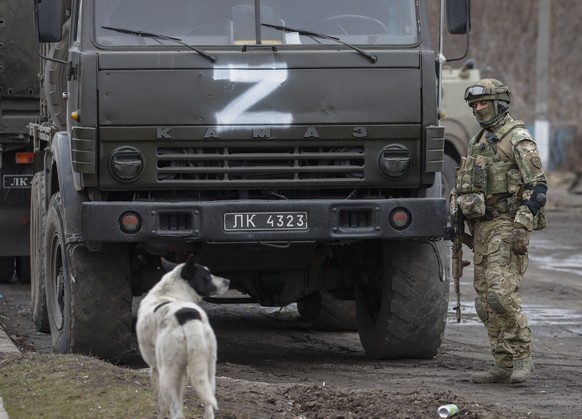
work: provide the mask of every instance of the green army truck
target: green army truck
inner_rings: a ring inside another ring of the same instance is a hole
[[[54,352],[90,353],[107,359],[122,359],[131,349],[132,301],[160,278],[159,260],[161,256],[179,261],[192,252],[214,271],[231,279],[231,288],[264,306],[283,306],[306,301],[311,316],[336,307],[312,296],[325,295],[338,302],[355,301],[358,332],[365,352],[375,358],[431,358],[438,352],[446,325],[449,285],[449,248],[442,239],[447,225],[447,211],[440,180],[444,153],[444,129],[439,123],[438,95],[443,58],[431,41],[426,1],[394,0],[206,0],[35,0],[35,21],[43,60],[40,122],[29,127],[36,155],[32,190],[32,251],[38,253],[32,275],[32,308],[38,329],[51,332]],[[469,26],[469,0],[442,0],[442,23],[447,10],[449,32],[464,33]]]
[[[34,35],[31,23],[32,3],[28,2],[2,1],[0,5],[0,194],[0,282],[9,282],[15,275],[22,282],[30,281],[29,239],[30,201],[31,182],[33,177],[33,155],[27,125],[39,115],[39,104],[38,57],[34,50]]]

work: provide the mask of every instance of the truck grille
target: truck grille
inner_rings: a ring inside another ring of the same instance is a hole
[[[221,181],[221,187],[226,182],[239,183],[243,181],[249,184],[270,181],[290,181],[297,182],[324,179],[328,181],[339,180],[347,180],[356,181],[364,179],[364,145],[322,146],[305,146],[269,145],[267,146],[236,146],[226,147],[206,146],[191,148],[158,147],[157,152],[158,179],[159,183],[188,182],[199,183]]]
[[[373,215],[371,210],[341,210],[339,214],[339,221],[340,227],[345,228],[359,228],[372,227]]]
[[[163,231],[188,231],[193,229],[193,222],[191,213],[187,212],[183,213],[176,212],[170,213],[165,213],[163,212],[159,214],[159,229]]]

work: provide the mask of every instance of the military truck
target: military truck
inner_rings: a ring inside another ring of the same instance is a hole
[[[444,129],[439,123],[438,96],[442,55],[432,47],[426,1],[390,0],[295,0],[216,0],[200,2],[185,0],[35,0],[35,19],[42,60],[40,123],[29,126],[35,152],[35,172],[32,188],[32,252],[38,254],[32,273],[32,310],[38,330],[50,330],[54,351],[88,353],[109,359],[123,358],[131,349],[132,302],[160,278],[160,256],[179,261],[192,252],[215,272],[231,279],[231,288],[264,306],[283,306],[299,301],[315,301],[312,313],[334,307],[310,296],[326,295],[337,301],[355,301],[359,337],[367,355],[377,358],[431,358],[437,353],[445,328],[449,293],[448,247],[442,239],[448,221],[440,180],[444,153]],[[465,33],[468,27],[469,1],[447,0],[448,27],[451,33]]]
[[[30,281],[29,241],[30,195],[31,182],[33,175],[33,155],[27,126],[39,113],[38,57],[34,51],[34,36],[31,21],[32,5],[29,1],[24,3],[3,1],[0,6],[0,179],[0,282],[9,282],[15,275],[22,282]]]

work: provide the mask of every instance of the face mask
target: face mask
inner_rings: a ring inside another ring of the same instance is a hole
[[[482,125],[487,124],[487,122],[491,120],[495,116],[495,112],[493,104],[494,103],[490,101],[486,107],[479,110],[473,110],[473,112],[478,122]]]

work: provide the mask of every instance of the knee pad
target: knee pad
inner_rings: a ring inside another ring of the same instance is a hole
[[[502,300],[498,294],[490,290],[487,294],[487,302],[492,311],[500,315],[507,313],[507,309],[504,305]]]
[[[488,318],[488,314],[480,298],[476,296],[475,301],[475,306],[478,317],[480,318],[482,322],[486,322]]]

